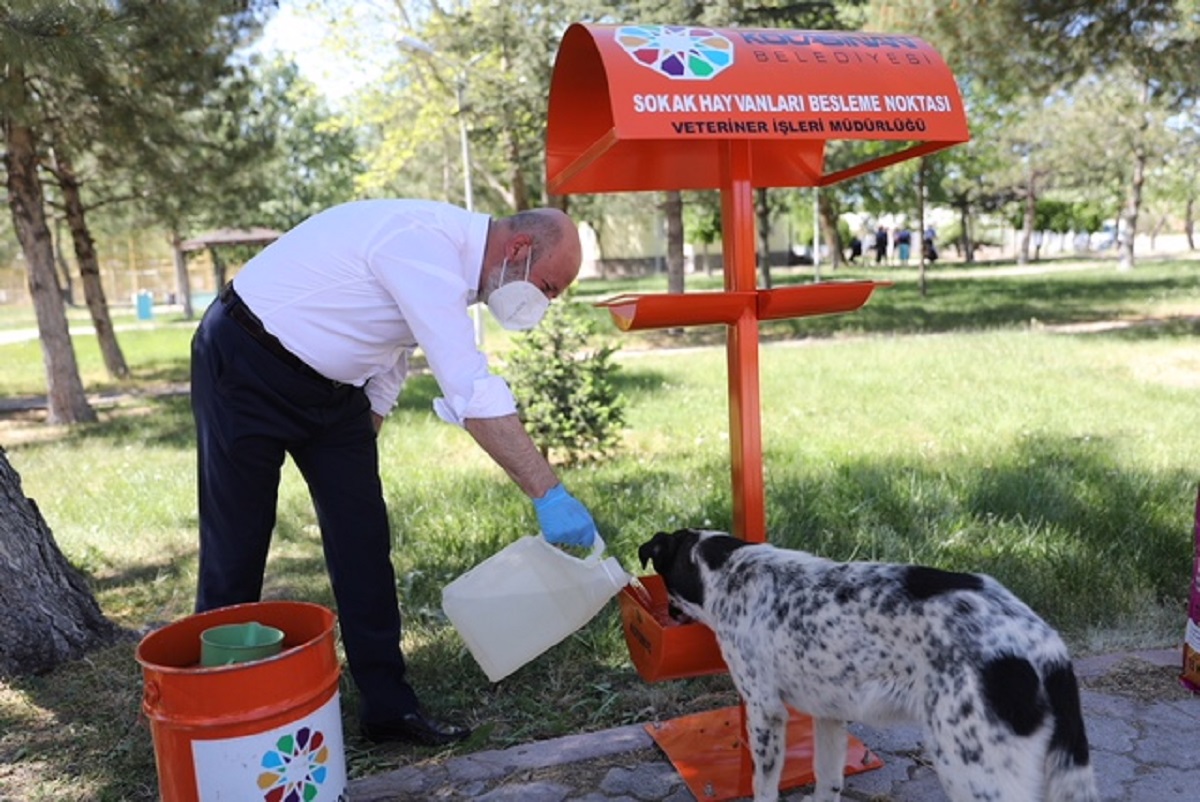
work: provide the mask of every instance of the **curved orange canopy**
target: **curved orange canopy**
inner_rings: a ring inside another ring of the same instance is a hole
[[[556,59],[549,98],[547,156],[547,185],[556,194],[673,189],[707,189],[720,187],[720,144],[735,140],[750,141],[751,183],[758,187],[822,186],[969,140],[961,96],[951,71],[933,48],[917,37],[856,32],[700,28],[687,26],[573,24],[565,33]],[[827,140],[890,140],[895,146],[861,156],[857,163],[830,171],[824,155]]]

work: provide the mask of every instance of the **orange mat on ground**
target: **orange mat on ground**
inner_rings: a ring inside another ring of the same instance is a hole
[[[669,758],[696,799],[708,802],[718,802],[752,795],[753,767],[750,752],[743,744],[742,707],[736,706],[677,718],[666,722],[647,724],[645,728]],[[788,724],[786,761],[780,784],[781,790],[814,783],[812,721],[809,716],[793,711]],[[859,740],[851,736],[846,761],[845,772],[847,776],[883,767],[883,762]]]

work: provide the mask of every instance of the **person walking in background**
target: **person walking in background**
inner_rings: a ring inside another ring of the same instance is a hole
[[[876,265],[882,264],[886,259],[888,251],[888,233],[883,225],[879,225],[874,236],[874,249],[876,258],[875,261]]]
[[[591,546],[596,528],[590,511],[565,489],[520,422],[509,385],[491,372],[476,343],[468,305],[485,302],[503,327],[516,330],[535,327],[549,304],[577,277],[582,257],[577,230],[567,215],[555,209],[537,209],[498,219],[439,202],[395,199],[359,201],[336,206],[306,220],[249,261],[207,310],[192,342],[192,406],[197,429],[200,544],[196,612],[259,600],[276,511],[281,465],[289,453],[308,486],[316,510],[349,668],[360,694],[359,719],[365,738],[441,745],[468,737],[470,729],[428,718],[406,676],[387,511],[378,469],[377,433],[401,392],[410,353],[419,345],[443,394],[433,405],[440,419],[464,428],[530,498],[545,539],[560,545]]]
[[[863,249],[863,245],[862,241],[857,234],[852,234],[849,243],[849,253],[848,260],[849,264],[855,264],[858,258],[862,257]]]
[[[911,231],[906,227],[899,230],[896,236],[896,245],[900,266],[907,267],[911,252]]]
[[[938,253],[936,247],[936,229],[931,225],[926,228],[923,234],[923,254],[926,261],[932,263],[938,259]]]

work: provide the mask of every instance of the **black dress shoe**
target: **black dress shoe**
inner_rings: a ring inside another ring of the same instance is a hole
[[[404,742],[432,746],[440,746],[464,740],[470,736],[472,730],[467,727],[435,721],[418,712],[408,714],[398,719],[373,724],[363,723],[361,728],[363,736],[373,742]]]

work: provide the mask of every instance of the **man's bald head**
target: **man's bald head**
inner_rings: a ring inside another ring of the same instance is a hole
[[[537,286],[550,298],[558,297],[575,279],[580,269],[582,258],[582,250],[577,229],[570,217],[560,210],[548,207],[523,211],[511,216],[497,220],[490,231],[481,286],[488,289],[498,285],[499,276],[492,277],[506,258],[510,264],[519,264],[529,257],[531,266],[529,280]]]

